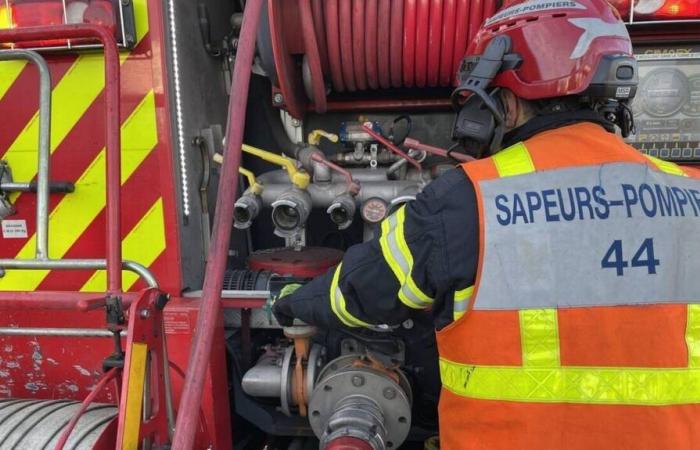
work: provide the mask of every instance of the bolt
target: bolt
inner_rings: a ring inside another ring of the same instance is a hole
[[[405,329],[409,330],[413,328],[414,324],[415,323],[411,320],[413,319],[406,319],[408,320],[404,321],[402,325],[404,329]]]
[[[296,118],[292,119],[292,125],[295,127],[300,127],[301,125],[301,121],[298,119],[294,119]]]
[[[147,309],[142,309],[141,311],[140,309],[139,315],[142,319],[146,319],[150,317],[150,311]]]
[[[390,387],[388,387],[383,390],[383,397],[389,400],[393,400],[395,398],[397,394],[395,389]]]
[[[284,99],[283,95],[280,93],[275,93],[273,97],[273,103],[278,105],[283,103]]]
[[[360,387],[364,385],[365,381],[364,377],[360,375],[354,375],[351,379],[352,384],[356,387]]]

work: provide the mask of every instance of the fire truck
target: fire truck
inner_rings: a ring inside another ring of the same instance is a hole
[[[321,330],[302,325],[281,329],[271,313],[271,302],[287,283],[307,281],[337,264],[348,246],[372,238],[379,222],[465,155],[450,153],[453,114],[448,97],[459,65],[479,25],[505,4],[498,0],[0,0],[0,449],[307,449],[345,449],[438,448],[436,407],[440,386],[431,317],[419,314],[396,328],[361,331]],[[700,164],[700,2],[696,0],[613,0],[631,33],[639,63],[639,88],[632,106],[637,128],[627,140],[645,154],[681,164]],[[373,400],[372,407],[352,401],[359,395]]]

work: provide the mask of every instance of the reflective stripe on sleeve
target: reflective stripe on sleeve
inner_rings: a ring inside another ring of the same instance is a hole
[[[381,223],[381,235],[379,242],[384,259],[391,269],[401,286],[398,295],[399,299],[407,306],[414,309],[422,309],[430,307],[434,300],[424,293],[417,285],[411,276],[414,260],[404,236],[405,206],[403,206]]]
[[[524,143],[518,143],[495,154],[492,158],[500,177],[504,177],[520,175],[535,172],[535,167],[530,154]]]
[[[347,310],[344,296],[339,285],[339,278],[341,271],[342,263],[336,267],[330,288],[330,298],[332,311],[343,324],[349,327],[371,327],[371,325],[355,317]]]
[[[465,313],[470,299],[473,294],[474,287],[473,285],[464,289],[455,291],[453,301],[453,320],[457,320],[462,317]]]

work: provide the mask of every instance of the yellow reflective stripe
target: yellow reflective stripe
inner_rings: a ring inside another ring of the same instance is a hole
[[[471,398],[507,401],[593,404],[648,405],[668,405],[700,403],[700,369],[607,368],[603,367],[571,367],[549,368],[523,367],[504,367],[464,365],[440,359],[440,367],[443,386],[454,394]]]
[[[644,155],[661,171],[668,174],[687,177],[687,175],[681,167],[674,163],[667,161],[648,155]]]
[[[473,294],[474,288],[474,284],[464,289],[455,291],[453,301],[453,320],[457,320],[462,317],[465,313],[470,299]]]
[[[127,260],[135,261],[148,268],[165,249],[166,245],[164,231],[163,198],[159,198],[134,228],[129,233],[122,242],[123,258]],[[101,292],[107,289],[106,271],[100,270],[95,272],[80,290],[84,292]],[[123,271],[122,277],[123,289],[128,291],[138,279],[138,276],[132,272]]]
[[[524,143],[518,143],[495,154],[492,158],[500,177],[505,177],[525,174],[535,172],[535,167],[530,154]]]
[[[15,61],[6,61],[0,62],[0,100],[1,100],[18,77],[28,62],[21,60],[17,60]],[[35,88],[38,89],[38,83]]]
[[[65,196],[50,214],[49,221],[50,228],[49,253],[52,258],[61,258],[79,238],[105,206],[105,151],[103,148],[98,155],[75,183],[76,187],[75,193]],[[122,184],[129,178],[157,144],[157,139],[154,93],[150,91],[122,126],[123,149],[122,154]],[[36,289],[49,272],[45,270],[28,271],[8,270],[4,277],[0,278],[0,291],[31,291]],[[33,234],[16,256],[17,259],[29,259],[34,257],[37,236]]]
[[[524,366],[555,367],[560,365],[558,324],[557,315],[557,309],[531,309],[519,311],[520,330],[523,362]]]
[[[53,153],[77,123],[104,88],[104,53],[82,53],[52,90],[51,127],[51,152]],[[36,148],[38,140],[38,108],[34,115],[17,138],[11,145],[3,157],[12,167],[13,178],[20,181],[33,179],[36,174],[38,153]],[[137,0],[134,5],[136,18],[137,42],[148,33],[148,16],[146,0]],[[129,57],[129,52],[121,52],[120,57],[120,65]],[[14,202],[21,193],[11,193],[10,198]]]
[[[143,394],[146,371],[148,350],[147,345],[143,343],[133,343],[131,347],[130,357],[129,361],[130,365],[127,389],[127,398],[126,402],[123,437],[121,448],[125,450],[137,450],[139,447],[139,439],[141,422],[142,416]]]
[[[687,307],[686,341],[688,349],[688,365],[692,368],[700,368],[700,305],[696,304],[689,304]]]
[[[339,278],[342,266],[342,263],[336,267],[330,288],[330,296],[331,308],[333,312],[342,323],[349,327],[371,327],[371,325],[355,317],[347,310],[344,296],[339,285]]]
[[[411,275],[414,261],[404,234],[405,210],[405,204],[393,214],[382,222],[381,227],[382,232],[379,241],[384,259],[391,269],[400,285],[398,296],[401,302],[412,309],[422,309],[430,307],[434,300],[424,293],[417,285]]]

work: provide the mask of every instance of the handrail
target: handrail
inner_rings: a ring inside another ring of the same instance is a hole
[[[37,174],[36,230],[36,259],[48,259],[48,215],[50,168],[49,164],[50,150],[51,104],[51,75],[45,59],[35,51],[20,49],[0,50],[0,61],[23,59],[34,64],[39,72],[39,81],[40,89],[38,122],[39,130],[38,144],[39,152]]]
[[[107,290],[109,294],[122,294],[121,270],[123,266],[121,244],[121,200],[120,196],[121,180],[121,151],[119,91],[120,87],[120,67],[118,50],[114,36],[106,27],[87,24],[73,24],[69,25],[17,28],[0,30],[0,43],[13,43],[49,39],[66,39],[97,38],[104,46],[105,72],[105,112],[106,180],[106,260],[93,260],[94,265],[103,261],[107,272]],[[37,222],[45,221],[41,228],[43,235],[39,235],[39,225],[37,229],[37,257],[33,260],[20,260],[0,259],[0,269],[9,268],[18,261],[32,265],[37,269],[48,269],[52,268],[71,269],[70,264],[79,260],[67,260],[69,264],[59,264],[62,260],[50,260],[48,253],[48,158],[45,158],[46,167],[41,167],[38,174],[40,186],[40,199],[37,203]],[[44,156],[43,151],[50,149],[49,144],[42,141],[46,147],[40,146],[40,156]],[[41,124],[45,126],[49,123],[45,119]],[[21,50],[20,55],[31,55]]]

